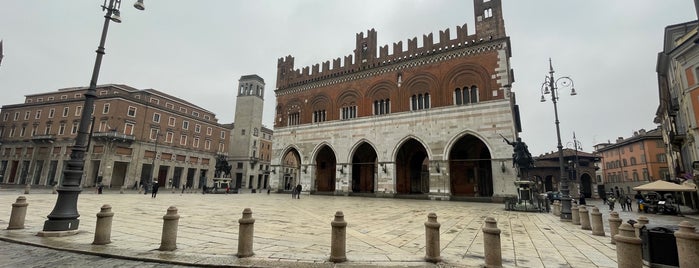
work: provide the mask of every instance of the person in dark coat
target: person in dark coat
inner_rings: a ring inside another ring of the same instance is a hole
[[[581,205],[586,205],[586,202],[584,194],[580,194],[579,200],[578,204]]]
[[[301,184],[298,184],[295,189],[296,194],[296,198],[299,199],[300,199],[300,193],[301,195],[302,188]]]
[[[156,198],[156,196],[158,192],[159,185],[157,181],[156,180],[153,184],[152,189],[152,198]]]

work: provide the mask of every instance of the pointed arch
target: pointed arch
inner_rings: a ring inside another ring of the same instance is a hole
[[[313,156],[313,165],[315,166],[315,170],[313,184],[314,189],[318,192],[334,192],[336,187],[336,168],[337,160],[336,153],[332,145],[327,142],[322,142],[317,145],[312,154]]]
[[[367,140],[363,138],[354,145],[351,151],[351,190],[355,193],[373,193],[376,185],[378,158],[376,147]]]
[[[394,155],[396,170],[396,192],[399,194],[425,194],[429,192],[429,167],[430,153],[427,146],[418,139],[408,136],[402,140],[397,147]]]
[[[464,132],[454,139],[448,144],[448,154],[446,154],[449,161],[450,187],[452,195],[463,196],[493,196],[492,152],[486,142],[474,133]]]

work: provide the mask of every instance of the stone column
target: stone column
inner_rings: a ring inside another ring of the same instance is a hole
[[[618,229],[621,223],[622,223],[622,219],[620,218],[619,217],[618,212],[614,211],[613,210],[610,214],[610,218],[608,219],[610,228],[611,244],[616,244],[615,238],[614,238],[617,233],[618,235]]]
[[[491,217],[487,217],[485,221],[486,226],[482,228],[484,236],[485,267],[502,267],[501,243],[500,236],[501,230],[497,226],[497,221]]]
[[[111,210],[112,208],[110,205],[106,204],[101,207],[101,211],[96,214],[97,220],[95,230],[94,240],[92,244],[99,245],[103,245],[111,243],[111,234],[112,222],[114,214]]]
[[[242,213],[242,218],[238,220],[239,226],[238,249],[237,256],[240,258],[249,257],[254,255],[253,248],[253,244],[254,224],[255,220],[252,216],[252,212],[250,208],[245,208]]]
[[[335,263],[344,262],[347,260],[346,255],[346,230],[347,222],[344,221],[344,216],[342,211],[337,211],[334,219],[331,223],[332,228],[331,237],[331,248],[330,261]]]
[[[24,194],[29,194],[30,192],[31,186],[28,182],[28,185],[27,183],[24,189]]]
[[[576,225],[580,225],[581,224],[580,221],[579,208],[577,204],[574,204],[571,209],[572,212],[571,215],[572,224]]]
[[[440,235],[439,231],[440,227],[440,223],[437,222],[437,215],[434,213],[429,213],[427,217],[428,217],[428,221],[424,223],[425,227],[426,236],[426,251],[425,260],[429,262],[436,263],[441,261],[440,252]]]
[[[586,206],[580,206],[579,209],[579,216],[581,225],[581,229],[586,230],[591,230],[590,217],[587,209]]]
[[[595,235],[601,236],[605,236],[605,234],[603,224],[602,213],[600,213],[598,208],[594,207],[592,212],[591,213],[590,212],[591,216],[592,234]]]
[[[179,216],[177,212],[177,207],[171,206],[167,209],[167,213],[163,217],[164,222],[163,225],[161,243],[159,250],[164,251],[172,251],[176,249],[176,244],[178,225]]]
[[[682,221],[679,225],[679,230],[674,233],[675,238],[676,236],[676,241],[678,252],[679,266],[680,268],[691,267],[695,267],[699,262],[699,233],[695,233],[695,228],[692,224],[687,221]]]
[[[16,200],[16,202],[12,204],[12,208],[11,213],[9,224],[7,228],[8,230],[17,229],[23,229],[25,228],[24,224],[26,216],[26,213],[28,205],[24,196],[19,196]]]
[[[639,216],[635,225],[634,223],[635,233],[636,237],[640,238],[640,230],[641,228],[649,223],[649,219],[647,217],[643,216]]]
[[[643,267],[641,239],[634,236],[634,229],[629,223],[622,223],[619,228],[619,234],[615,235],[617,257],[618,268],[634,268]]]

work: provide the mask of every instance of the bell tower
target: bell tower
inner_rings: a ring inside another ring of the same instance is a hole
[[[230,134],[229,155],[229,160],[234,170],[231,174],[236,182],[241,183],[234,186],[238,188],[245,187],[250,187],[257,188],[259,185],[252,185],[256,182],[257,172],[260,168],[257,166],[260,154],[259,150],[260,146],[260,137],[262,134],[262,124],[265,84],[264,80],[256,74],[242,76],[239,80],[238,91],[237,95],[233,129]],[[241,168],[237,163],[243,163]]]
[[[506,35],[502,10],[502,5],[501,0],[474,0],[474,10],[476,22],[476,35],[480,38],[487,40],[505,37]]]

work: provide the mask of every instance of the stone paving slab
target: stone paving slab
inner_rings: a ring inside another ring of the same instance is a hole
[[[22,190],[13,191],[4,189],[0,194],[0,239],[83,253],[157,262],[198,266],[241,267],[352,267],[365,266],[388,267],[481,267],[484,263],[482,226],[486,217],[495,217],[501,230],[503,265],[507,267],[617,267],[615,245],[611,245],[607,219],[609,212],[598,202],[590,203],[597,204],[604,216],[606,236],[596,236],[569,222],[562,222],[552,214],[504,211],[504,204],[473,203],[462,202],[302,195],[300,200],[281,194],[248,194],[212,195],[171,193],[166,190],[156,198],[130,191],[120,195],[118,191],[106,191],[102,196],[86,190],[81,194],[78,203],[80,226],[78,234],[64,237],[36,237],[55,204],[57,196],[49,191],[38,191],[25,195]],[[347,262],[340,264],[329,263],[331,223],[336,211],[343,211],[347,223]],[[254,230],[253,258],[237,258],[238,221],[244,208],[251,208],[255,219]],[[436,264],[424,262],[425,248],[425,223],[429,212],[436,212],[440,225],[441,255],[443,262]],[[180,215],[176,250],[171,252],[159,251],[163,218],[169,205],[177,207]],[[114,214],[111,238],[112,243],[107,245],[92,245],[97,214],[103,204],[111,204]],[[20,195],[25,196],[29,204],[24,230],[5,230],[10,217],[11,205]],[[699,221],[693,218],[643,214],[651,219],[651,224],[677,224],[684,219],[699,227]],[[636,212],[619,212],[623,221],[640,216]]]

